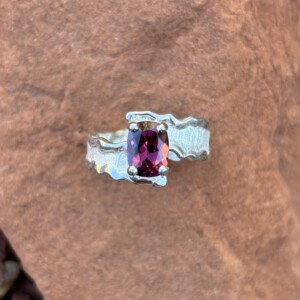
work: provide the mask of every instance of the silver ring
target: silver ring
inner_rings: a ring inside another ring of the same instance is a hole
[[[115,180],[124,179],[134,183],[150,183],[154,186],[165,186],[167,182],[168,164],[168,160],[179,161],[185,158],[207,160],[209,155],[209,143],[210,133],[208,129],[208,122],[200,118],[190,117],[180,120],[176,118],[171,114],[160,115],[147,111],[142,112],[131,112],[127,113],[126,118],[129,128],[110,133],[99,133],[89,138],[87,145],[87,151],[86,160],[89,168],[94,169],[98,174],[107,173]]]

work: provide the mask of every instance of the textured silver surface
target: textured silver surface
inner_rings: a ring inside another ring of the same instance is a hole
[[[208,125],[206,120],[194,117],[190,117],[180,120],[176,118],[171,114],[160,115],[146,111],[144,112],[127,112],[126,119],[128,123],[136,123],[146,121],[162,122],[167,124],[167,129],[169,140],[169,152],[168,159],[175,161],[179,161],[184,158],[195,159],[207,159],[209,154],[209,142],[210,134],[208,129]],[[107,173],[115,180],[124,179],[136,183],[150,183],[155,186],[164,186],[167,182],[167,176],[148,177],[130,176],[127,172],[128,167],[127,154],[127,143],[128,129],[124,129],[113,133],[99,133],[95,136],[90,137],[87,147],[87,154],[86,159],[89,167],[96,170],[98,174]]]

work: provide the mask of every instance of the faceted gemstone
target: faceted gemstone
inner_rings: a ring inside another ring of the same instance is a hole
[[[154,122],[138,122],[138,131],[129,131],[128,137],[127,148],[128,164],[137,168],[138,172],[137,175],[144,177],[153,177],[159,175],[159,167],[168,165],[167,158],[169,150],[169,146],[168,135],[166,131],[160,132],[156,127],[161,124]]]

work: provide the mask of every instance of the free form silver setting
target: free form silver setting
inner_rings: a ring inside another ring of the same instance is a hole
[[[210,153],[209,146],[210,133],[208,129],[208,122],[204,119],[194,117],[190,117],[180,120],[176,118],[171,114],[160,115],[149,111],[141,112],[130,112],[126,114],[126,119],[128,123],[128,128],[114,132],[99,133],[89,138],[87,145],[87,151],[86,160],[89,168],[94,169],[98,174],[107,173],[115,180],[124,179],[134,183],[150,183],[154,186],[164,186],[167,184],[168,164],[168,160],[179,161],[184,158],[193,159],[207,160]]]

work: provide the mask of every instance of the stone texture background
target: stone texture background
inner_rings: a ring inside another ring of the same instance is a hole
[[[0,225],[23,262],[26,270],[35,280],[46,299],[165,300],[236,299],[300,300],[300,45],[300,0],[225,0],[219,1],[199,0],[153,1],[69,0],[0,1]],[[132,185],[126,182],[116,182],[86,169],[84,161],[87,134],[96,131],[116,130],[125,126],[124,116],[127,111],[148,109],[160,113],[171,112],[180,117],[194,115],[209,118],[212,135],[212,156],[208,163],[186,161],[179,164],[172,163],[168,186],[163,189]]]

